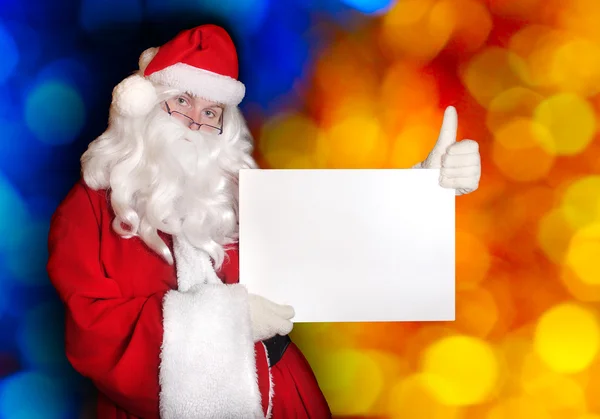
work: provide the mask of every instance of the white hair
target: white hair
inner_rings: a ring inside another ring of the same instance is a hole
[[[81,159],[83,180],[91,189],[110,191],[110,202],[115,215],[112,227],[123,239],[137,236],[169,263],[173,264],[173,254],[159,235],[159,231],[173,235],[184,235],[194,246],[207,252],[212,258],[217,270],[223,263],[226,246],[238,240],[238,177],[240,168],[255,168],[256,164],[251,155],[253,146],[252,139],[244,119],[237,107],[225,106],[223,112],[223,135],[213,135],[190,130],[171,118],[161,107],[163,101],[183,92],[157,85],[158,100],[154,109],[148,116],[138,118],[124,117],[111,108],[108,130],[91,143]]]

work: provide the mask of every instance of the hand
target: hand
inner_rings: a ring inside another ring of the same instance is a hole
[[[425,160],[421,163],[420,167],[425,168],[440,168],[440,186],[447,188],[452,188],[456,190],[456,195],[461,195],[473,192],[478,188],[481,172],[481,164],[478,143],[472,140],[456,141],[457,129],[457,113],[455,107],[448,107],[445,112],[439,137],[433,149]]]
[[[248,294],[252,330],[254,342],[256,342],[268,339],[278,334],[283,336],[289,334],[292,330],[293,324],[290,320],[294,317],[295,313],[293,307],[286,305],[279,305],[263,297],[253,294]]]

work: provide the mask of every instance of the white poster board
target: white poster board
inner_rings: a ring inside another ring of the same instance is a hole
[[[297,313],[293,322],[442,321],[455,319],[455,191],[439,186],[439,169],[357,170],[269,170],[249,169],[240,171],[240,282],[246,285],[249,292],[261,295],[278,303],[292,305]]]

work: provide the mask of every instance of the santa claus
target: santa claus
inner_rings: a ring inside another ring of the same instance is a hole
[[[141,54],[139,71],[119,84],[114,90],[108,129],[90,145],[82,158],[82,177],[56,211],[50,228],[48,273],[66,308],[66,355],[75,369],[93,381],[98,391],[98,418],[326,418],[332,415],[308,363],[289,337],[294,309],[249,293],[238,281],[238,171],[243,168],[254,168],[251,137],[238,107],[246,90],[238,78],[238,58],[231,39],[224,29],[214,25],[205,25],[184,31],[160,48],[152,48]],[[441,186],[456,188],[459,195],[477,189],[480,171],[477,143],[469,140],[451,144],[456,132],[455,110],[449,109],[438,144],[421,167],[442,167]]]

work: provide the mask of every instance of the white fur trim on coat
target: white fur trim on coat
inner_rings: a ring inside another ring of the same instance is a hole
[[[191,247],[188,242],[181,242],[176,239],[174,243],[179,289],[168,292],[163,300],[163,322],[164,332],[159,375],[160,387],[160,405],[161,419],[194,419],[198,418],[215,419],[243,419],[264,418],[258,379],[246,288],[240,284],[207,283],[207,276],[203,260],[196,259],[200,251]]]
[[[200,97],[227,105],[237,106],[242,100],[245,94],[245,88],[244,84],[233,78],[221,75],[182,63],[178,63],[149,75],[148,78],[152,82],[165,85],[186,91]]]
[[[270,368],[271,366],[269,364],[269,397],[268,408],[266,416],[266,419],[271,419],[272,415],[272,406],[274,394],[274,385],[272,377],[271,369]],[[263,342],[262,344],[264,348],[267,359],[267,363],[268,361],[268,350],[265,344]]]

